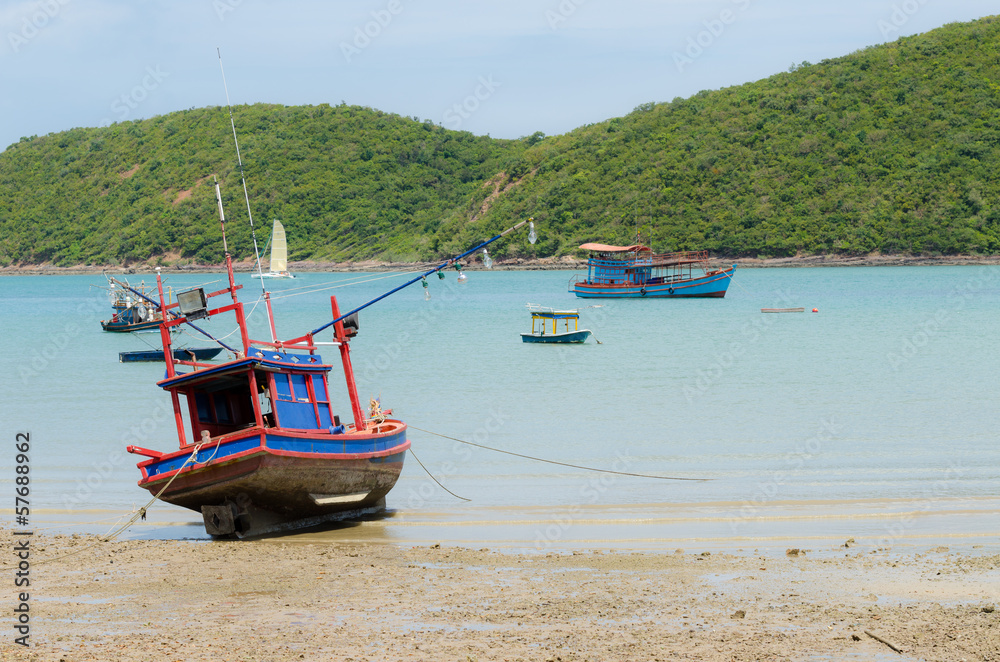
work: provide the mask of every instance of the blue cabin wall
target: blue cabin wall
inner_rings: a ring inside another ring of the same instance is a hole
[[[276,399],[274,406],[278,427],[296,429],[326,429],[333,425],[329,399],[323,375],[302,373],[274,373],[272,377],[274,381]]]

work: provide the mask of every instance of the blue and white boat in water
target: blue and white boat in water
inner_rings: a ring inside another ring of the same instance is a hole
[[[529,303],[527,305],[532,317],[532,333],[521,333],[522,342],[529,343],[584,343],[592,333],[589,329],[579,329],[579,310],[558,310]],[[573,328],[569,328],[571,323]]]
[[[596,243],[587,243],[580,246],[581,250],[590,251],[587,277],[576,277],[570,283],[569,291],[581,298],[653,298],[724,297],[736,267],[713,269],[709,266],[707,251],[694,251],[654,254],[650,248],[639,243],[629,246],[615,246]]]

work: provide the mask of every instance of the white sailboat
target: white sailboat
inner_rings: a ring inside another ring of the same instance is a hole
[[[279,220],[274,220],[270,243],[271,251],[269,263],[269,271],[264,273],[255,273],[253,277],[270,278],[295,278],[287,269],[287,245],[285,231],[282,224]]]

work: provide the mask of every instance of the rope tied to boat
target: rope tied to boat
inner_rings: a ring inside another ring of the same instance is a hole
[[[99,536],[95,542],[68,553],[48,559],[41,559],[35,563],[49,563],[78,554],[94,547],[100,543],[108,543],[123,533],[139,519],[145,520],[147,511],[161,496],[189,463],[200,464],[209,461],[215,454],[221,441],[221,436],[216,443],[216,448],[211,457],[202,462],[197,461],[198,454],[206,442],[200,442],[196,444],[191,454],[165,485],[143,506],[138,509],[127,522],[116,529],[114,528],[103,536]],[[5,568],[14,566],[1,566]]]
[[[419,428],[408,423],[410,429],[422,432],[471,446],[495,452],[540,462],[600,473],[664,480],[705,482],[713,479],[705,478],[662,476],[597,468],[573,464],[499,449]]]

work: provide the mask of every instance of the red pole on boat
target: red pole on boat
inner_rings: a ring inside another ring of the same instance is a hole
[[[276,329],[271,304],[269,293],[265,290],[263,294],[266,306],[266,311],[268,319],[272,341],[273,342],[277,343]]]
[[[334,334],[336,339],[340,344],[340,349],[348,392],[355,424],[355,429],[359,431],[366,429],[366,420],[359,401],[351,362],[349,354],[349,345],[342,321],[337,321],[334,325]],[[339,309],[335,296],[331,296],[332,315],[336,321],[340,316]]]
[[[176,374],[172,349],[170,333],[166,325],[168,320],[160,270],[158,266],[156,272],[158,293],[160,302],[160,312],[161,316],[160,331],[166,366],[167,378],[173,378]],[[171,389],[170,394],[179,441],[181,447],[186,446],[186,439],[182,414],[180,408],[179,398],[176,389]]]
[[[167,368],[167,377],[171,378],[175,376],[170,334],[164,323],[168,320],[161,275],[159,266],[156,270],[157,286],[159,298],[159,304],[161,319],[159,327],[164,354],[164,358]]]

